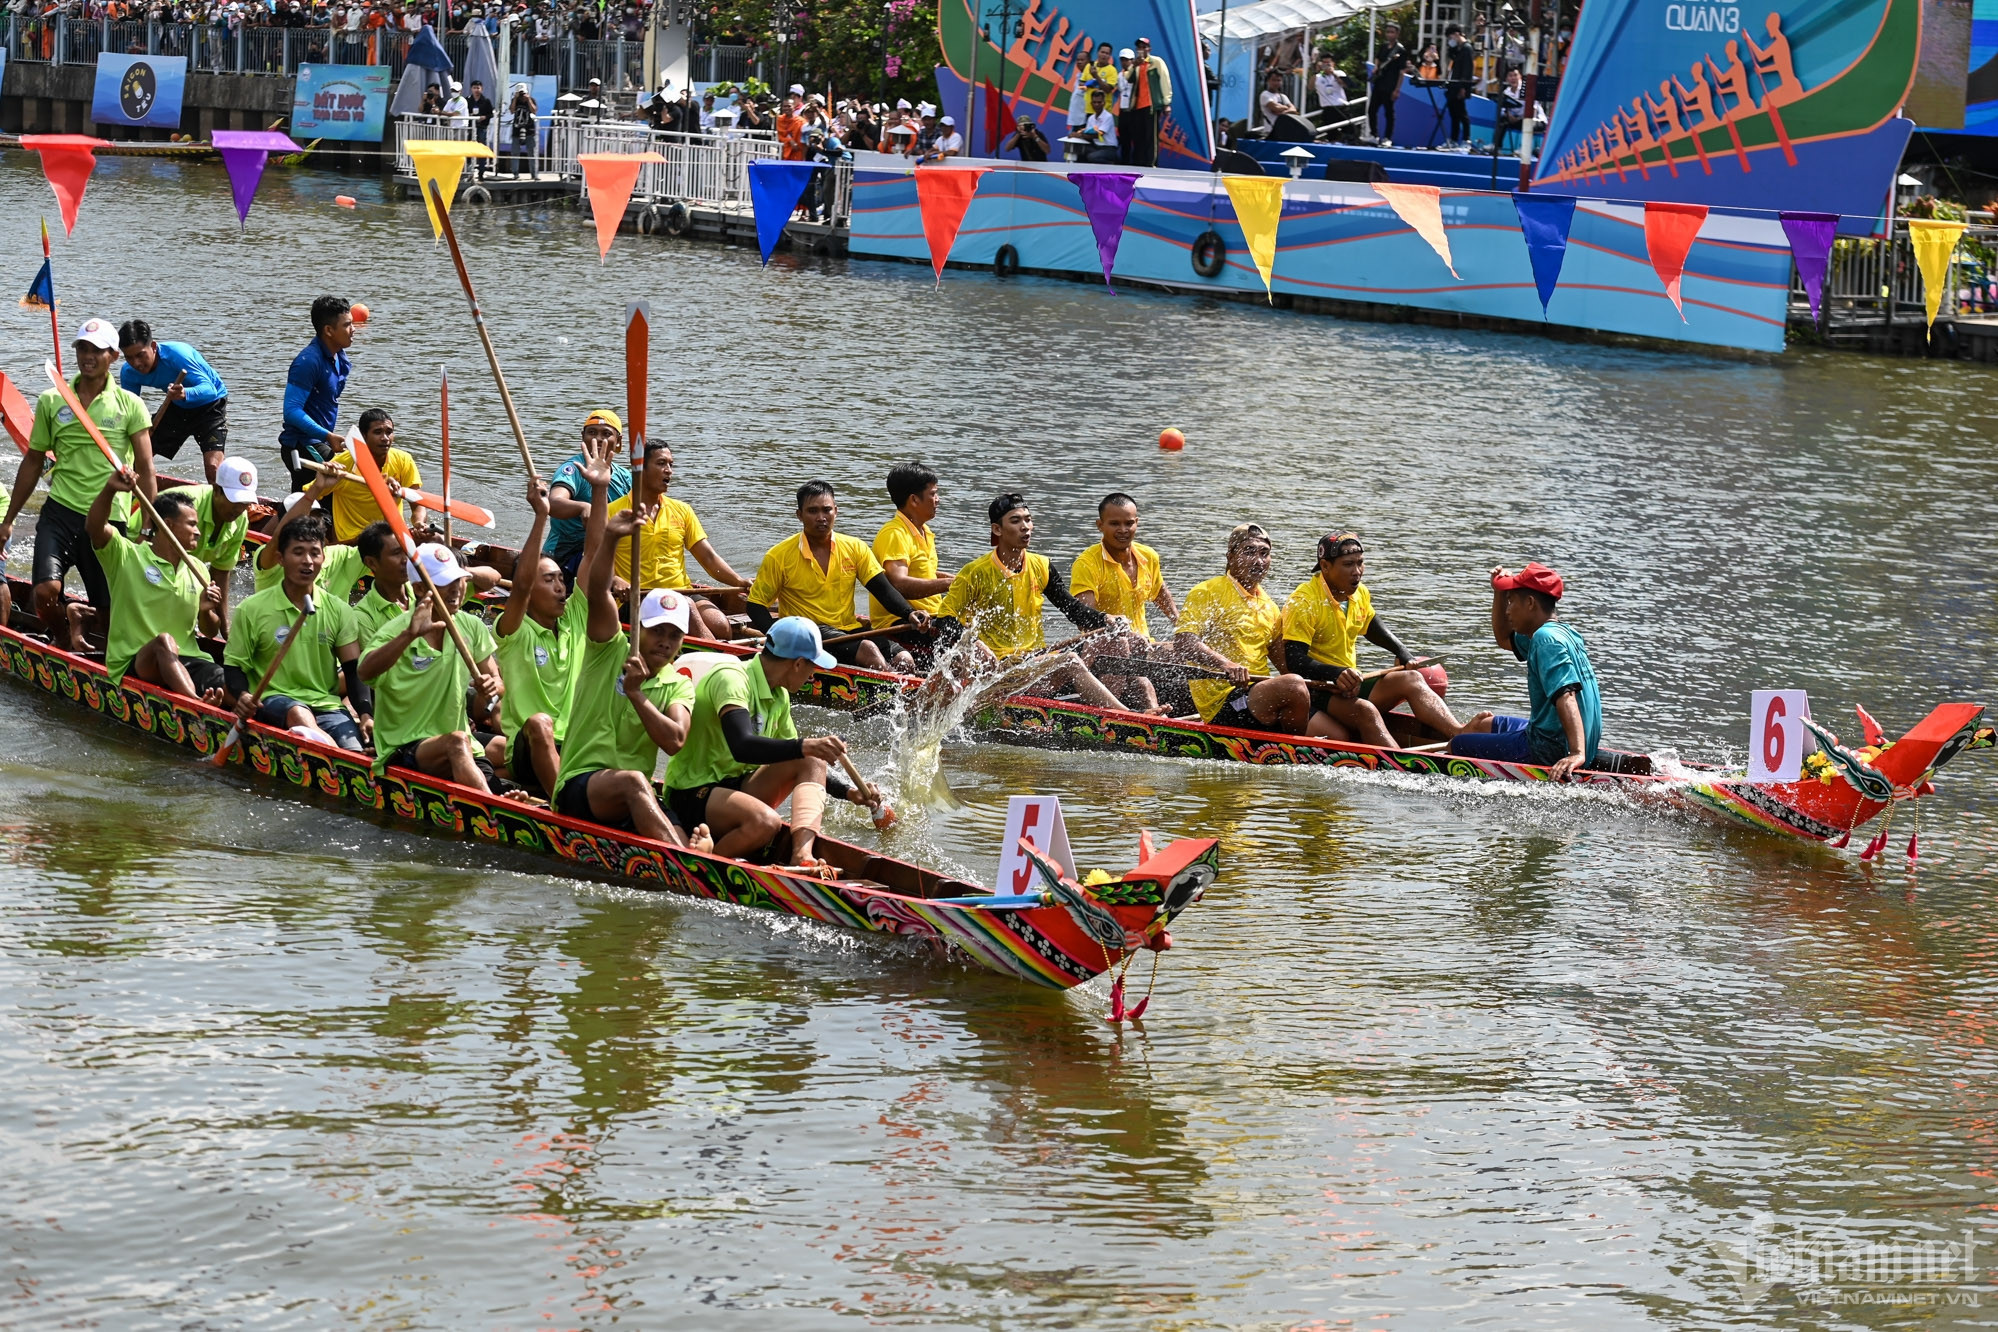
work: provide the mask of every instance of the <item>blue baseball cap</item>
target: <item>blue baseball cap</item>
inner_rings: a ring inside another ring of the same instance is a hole
[[[803,617],[790,616],[778,619],[769,628],[765,648],[771,655],[786,659],[810,659],[823,670],[836,666],[836,659],[824,649],[819,629],[815,623]]]

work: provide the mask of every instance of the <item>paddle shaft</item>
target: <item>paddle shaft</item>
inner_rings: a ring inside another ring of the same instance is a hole
[[[416,572],[424,588],[432,600],[434,608],[443,615],[443,624],[472,677],[482,679],[482,674],[461,631],[455,622],[455,613],[448,608],[441,593],[419,561],[412,556],[407,563]]]
[[[469,306],[480,341],[492,372],[524,465],[531,480],[539,479],[519,416],[499,362],[445,204],[434,179],[427,187]]]
[[[77,419],[85,425],[88,433],[116,472],[129,471],[128,466],[120,461],[108,444],[94,419],[90,417],[58,367],[50,367],[50,377]],[[134,483],[132,493],[153,523],[155,531],[166,536],[178,560],[204,587],[209,580],[206,571],[196,564],[191,555],[161,519],[152,502]]]
[[[1103,657],[1095,663],[1098,672],[1110,674],[1143,674],[1155,670],[1184,677],[1224,681],[1229,678],[1226,672],[1200,665],[1122,657]],[[1438,656],[1408,663],[1405,667],[1399,664],[1366,673],[1361,676],[1362,683],[1378,679],[1397,670],[1416,670],[1444,659]],[[1332,691],[1336,682],[1306,679],[1307,685],[1316,690]],[[1270,675],[1251,675],[1248,681],[1252,685],[1272,679]]]
[[[259,702],[293,645],[298,639],[304,622],[315,610],[311,592],[307,592],[299,614],[295,619],[286,638],[279,646],[270,664],[248,696],[253,702]],[[232,725],[222,744],[208,761],[218,766],[222,764],[240,738],[241,716]]]
[[[450,429],[448,391],[448,371],[442,374],[440,385],[441,434],[441,498],[444,506],[443,527],[446,547],[453,545],[452,520],[450,510],[451,477],[450,462]]]
[[[928,632],[906,622],[902,622],[892,625],[839,634],[822,640],[822,645],[863,641],[891,635],[906,631],[919,633]]]
[[[451,502],[447,493],[434,497],[420,490],[404,487],[400,498],[415,507],[442,513],[448,541],[450,536]],[[322,462],[300,456],[299,463],[303,467],[339,480],[366,485],[364,477],[328,462]],[[478,507],[461,501],[467,521],[475,521],[474,515],[482,510]],[[448,487],[448,471],[445,481]]]

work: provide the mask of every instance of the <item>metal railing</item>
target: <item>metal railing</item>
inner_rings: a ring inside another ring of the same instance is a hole
[[[1925,317],[1924,286],[1910,241],[1907,220],[1896,218],[1887,238],[1841,238],[1836,242],[1828,266],[1822,298],[1827,331],[1900,322],[1920,323]],[[1988,256],[1998,256],[1998,227],[1990,213],[1973,213],[1953,256],[1942,287],[1937,319],[1998,314],[1998,267]],[[1794,277],[1789,300],[1792,318],[1809,320],[1808,300],[1800,279]]]

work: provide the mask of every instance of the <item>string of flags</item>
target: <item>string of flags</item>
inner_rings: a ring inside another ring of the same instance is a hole
[[[938,284],[980,181],[992,168],[924,165],[914,171],[922,227]],[[1578,199],[1570,196],[1515,192],[1511,195],[1544,316],[1558,284]],[[1684,319],[1682,284],[1686,260],[1709,214],[1702,205],[1647,200],[1643,205],[1645,252],[1663,290]],[[1283,177],[1221,176],[1251,259],[1271,300],[1283,199]],[[665,161],[657,152],[579,154],[602,262],[614,240],[644,165]],[[1135,172],[1068,172],[1092,231],[1105,283],[1112,292],[1115,260],[1140,178]],[[84,134],[21,135],[20,147],[39,156],[67,234],[72,234],[102,140]],[[749,163],[749,185],[760,251],[766,266],[816,169],[814,163],[759,160]],[[217,130],[211,139],[227,170],[240,227],[247,228],[248,214],[271,153],[300,151],[283,132]],[[1836,214],[1782,210],[1778,215],[1816,322],[1821,316],[1823,287],[1839,221]],[[448,213],[469,159],[496,156],[483,144],[455,140],[411,140],[406,145],[436,238],[443,228],[429,195],[433,180]],[[1923,289],[1926,321],[1932,331],[1954,253],[1966,227],[1960,220],[1905,219]],[[1400,221],[1423,239],[1457,280],[1438,187],[1376,182],[1370,186]],[[29,300],[53,303],[39,276]]]

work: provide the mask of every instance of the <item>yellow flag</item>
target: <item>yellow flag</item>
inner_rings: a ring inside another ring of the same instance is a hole
[[[1271,289],[1278,227],[1282,208],[1282,179],[1228,175],[1224,181],[1250,254],[1265,284],[1266,294],[1273,300]]]
[[[442,221],[430,197],[429,185],[435,180],[446,213],[450,209],[463,174],[465,160],[474,157],[492,158],[496,155],[490,148],[475,142],[447,140],[410,140],[406,144],[433,229],[434,238],[442,239]]]
[[[1930,334],[1943,295],[1951,258],[1966,225],[1961,222],[1924,219],[1909,219],[1910,237],[1918,267],[1923,280],[1925,311]]]

